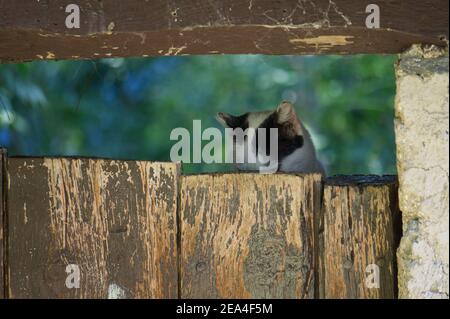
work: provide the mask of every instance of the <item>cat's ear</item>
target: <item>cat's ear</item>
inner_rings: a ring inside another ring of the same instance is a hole
[[[232,127],[228,124],[231,124],[233,116],[225,113],[219,112],[216,116],[217,121],[223,126],[226,127]]]
[[[246,113],[240,116],[235,116],[225,113],[219,112],[221,113],[217,113],[216,119],[225,127],[236,129],[234,128],[241,128],[245,129],[248,125],[247,124],[247,119],[248,113]]]
[[[285,132],[289,135],[293,136],[298,135],[303,135],[301,126],[300,121],[297,116],[294,106],[290,102],[286,101],[282,101],[277,108],[276,112],[278,117],[277,118],[277,122],[285,128]]]

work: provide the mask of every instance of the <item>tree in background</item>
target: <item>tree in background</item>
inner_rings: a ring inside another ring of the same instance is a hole
[[[201,119],[203,127],[220,126],[215,121],[215,112],[222,111],[238,114],[251,110],[273,109],[283,99],[293,102],[301,119],[311,132],[321,159],[331,174],[376,173],[395,173],[395,148],[393,122],[395,83],[393,66],[396,56],[279,56],[238,55],[234,56],[207,56],[107,59],[87,61],[36,62],[12,65],[0,65],[0,144],[8,149],[9,155],[32,155],[36,156],[65,155],[168,161],[170,149],[174,142],[169,140],[170,131],[176,127],[192,128],[192,120]],[[184,172],[225,171],[231,168],[225,164],[188,164],[183,167]]]

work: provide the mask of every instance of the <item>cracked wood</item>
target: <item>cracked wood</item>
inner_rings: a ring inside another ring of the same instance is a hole
[[[79,29],[66,29],[65,24],[65,7],[73,1],[66,0],[44,1],[17,0],[13,1],[0,1],[0,61],[7,62],[60,59],[92,59],[110,57],[149,56],[197,54],[235,54],[248,53],[271,54],[317,54],[398,53],[416,43],[446,46],[448,42],[448,0],[407,1],[397,0],[381,0],[376,2],[380,9],[381,29],[368,29],[365,25],[367,14],[364,9],[373,1],[315,0],[251,0],[247,1],[233,0],[180,0],[128,1],[114,0],[104,1],[84,0],[76,1],[81,10],[81,25]]]
[[[7,225],[3,225],[2,244],[5,264],[5,297],[13,298],[255,298],[394,298],[397,294],[395,253],[401,233],[396,176],[345,176],[330,178],[325,181],[322,201],[322,184],[320,175],[270,174],[223,174],[179,176],[179,168],[176,164],[91,159],[49,158],[9,158],[7,170],[3,151],[3,185],[3,206],[7,202]],[[79,289],[68,289],[65,285],[67,264],[80,265],[81,283]],[[371,289],[365,285],[368,264],[376,264],[380,270],[380,289]]]
[[[178,188],[178,165],[171,163],[160,163],[90,159],[40,158],[9,158],[9,177],[8,210],[9,238],[8,245],[9,261],[7,266],[9,279],[8,297],[13,298],[176,298],[178,294],[177,276],[176,207]],[[68,289],[65,284],[67,275],[65,271],[68,264],[79,265],[81,278],[79,289]]]
[[[320,207],[320,175],[315,174],[302,176],[278,174],[271,175],[249,174],[219,174],[211,175],[183,176],[181,182],[180,204],[181,257],[181,286],[180,297],[185,298],[314,298],[315,274],[314,270],[315,260],[314,216],[318,214]]]
[[[397,289],[396,250],[398,246],[401,232],[400,212],[398,207],[397,180],[395,176],[341,176],[327,179],[324,186],[323,203],[320,238],[320,296],[326,298],[372,298],[376,299],[397,298]],[[372,264],[379,267],[379,288],[370,285],[376,281],[370,280],[369,275],[375,273]],[[369,278],[369,285],[365,283]]]

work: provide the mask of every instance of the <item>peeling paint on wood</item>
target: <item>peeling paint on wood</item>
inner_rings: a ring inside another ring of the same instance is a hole
[[[9,163],[9,178],[11,182],[8,195],[10,204],[8,208],[10,238],[8,246],[9,258],[8,268],[10,280],[8,296],[14,298],[104,298],[110,297],[143,298],[177,298],[177,282],[176,201],[178,190],[178,168],[177,164],[88,159],[38,158],[10,158]],[[78,264],[81,274],[80,289],[68,289],[65,285],[66,275],[65,270],[68,264]]]
[[[276,174],[272,175],[247,174],[182,176],[180,201],[181,261],[181,289],[180,294],[182,298],[314,298],[314,214],[318,215],[320,196],[320,175],[309,175],[303,176]]]
[[[114,283],[111,283],[108,288],[108,299],[126,299],[126,294],[124,290],[119,286]]]
[[[346,54],[369,53],[399,53],[416,43],[448,46],[448,0],[424,0],[408,4],[400,0],[378,0],[377,5],[382,9],[380,29],[368,29],[364,23],[368,14],[364,11],[373,0],[301,0],[253,0],[249,1],[233,0],[197,0],[194,6],[190,0],[154,0],[150,1],[130,0],[126,1],[118,0],[101,1],[89,0],[77,0],[82,11],[79,29],[67,29],[64,23],[64,5],[57,5],[43,1],[16,0],[0,2],[0,62],[16,62],[40,59],[91,59],[109,57],[151,56],[185,54],[205,54],[213,52],[220,54],[314,54],[329,53]],[[314,44],[299,43],[297,39],[316,39]],[[332,37],[353,37],[344,42]],[[119,48],[111,53],[111,47]]]
[[[306,45],[315,47],[318,50],[328,50],[336,46],[344,46],[353,42],[349,39],[353,39],[353,36],[345,36],[336,35],[332,36],[321,36],[313,38],[295,39],[291,39],[290,42],[302,46]]]
[[[397,181],[395,176],[344,176],[327,179],[324,187],[320,250],[321,266],[321,287],[320,296],[327,298],[395,298],[397,293],[396,282],[396,268],[395,257],[401,231],[400,214],[398,207],[397,190]],[[377,265],[379,269],[379,288],[370,288],[371,280],[367,286],[366,280],[373,271],[367,267],[372,264]]]

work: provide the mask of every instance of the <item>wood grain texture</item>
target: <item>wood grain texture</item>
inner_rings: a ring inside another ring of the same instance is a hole
[[[314,54],[399,53],[416,43],[431,44],[445,46],[448,39],[448,0],[379,0],[375,2],[380,8],[380,29],[368,29],[365,24],[367,15],[366,8],[372,0],[247,0],[154,0],[150,1],[130,0],[110,0],[106,1],[86,0],[75,1],[81,9],[80,29],[67,29],[65,25],[65,7],[74,1],[68,0],[38,1],[17,0],[13,1],[0,1],[0,61],[9,62],[48,59],[92,59],[114,57],[197,54],[240,54],[244,53],[267,54]]]
[[[327,298],[396,298],[396,250],[401,232],[401,227],[397,196],[397,181],[395,176],[342,176],[328,179],[324,185],[323,206],[323,214],[320,251],[322,280],[320,296]],[[372,271],[366,273],[366,267],[371,264],[379,266],[379,288],[369,288],[366,284],[366,279]]]
[[[314,216],[320,208],[320,175],[310,175],[302,176],[278,174],[271,175],[251,174],[220,174],[218,175],[203,175],[183,176],[181,181],[180,208],[181,253],[180,262],[181,287],[180,292],[182,298],[314,298]]]
[[[93,159],[35,158],[10,158],[9,163],[9,208],[8,212],[10,239],[8,244],[9,258],[8,271],[10,280],[8,292],[10,298],[174,298],[178,297],[177,286],[176,200],[178,191],[178,167],[171,163],[134,162]],[[68,264],[75,264],[80,267],[81,279],[79,288],[68,289],[65,284],[67,275],[65,271]]]
[[[6,221],[6,194],[5,190],[6,184],[6,172],[7,152],[5,148],[0,148],[0,299],[5,298],[6,276],[5,278],[6,256],[6,238],[7,234]]]

